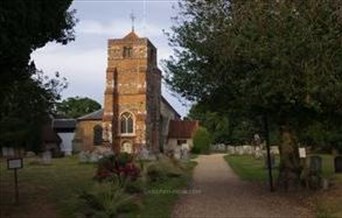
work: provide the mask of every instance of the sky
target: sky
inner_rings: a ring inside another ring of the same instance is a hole
[[[76,16],[79,20],[75,28],[76,40],[65,45],[56,44],[51,42],[44,47],[33,52],[31,57],[35,62],[37,68],[42,70],[48,75],[54,75],[55,72],[59,72],[61,76],[66,77],[68,81],[68,88],[62,92],[62,98],[73,97],[78,96],[91,98],[103,105],[103,101],[105,84],[105,75],[107,64],[107,41],[111,38],[122,38],[130,32],[132,27],[132,21],[129,16],[133,13],[136,18],[134,22],[135,33],[140,37],[148,37],[158,50],[158,60],[159,68],[164,71],[159,62],[163,59],[167,59],[172,54],[172,50],[168,45],[168,39],[162,30],[169,31],[173,23],[171,17],[177,16],[177,10],[172,6],[177,5],[177,1],[147,0],[121,0],[75,0],[69,9],[76,9]],[[177,111],[183,116],[187,114],[190,107],[190,103],[180,99],[178,95],[173,93],[162,84],[162,94]]]

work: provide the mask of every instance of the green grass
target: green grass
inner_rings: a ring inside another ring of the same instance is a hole
[[[52,164],[50,165],[41,165],[37,164],[37,160],[29,159],[24,159],[24,168],[19,170],[18,169],[19,191],[19,205],[15,205],[12,203],[14,194],[13,187],[13,171],[6,170],[6,159],[1,159],[0,174],[0,205],[1,215],[5,216],[10,215],[16,217],[25,217],[26,213],[34,211],[34,209],[44,204],[48,211],[47,213],[58,213],[60,217],[73,217],[74,215],[75,206],[77,202],[75,194],[80,189],[89,187],[94,181],[92,180],[95,170],[94,165],[90,164],[80,164],[77,157],[66,157],[68,158],[53,159]],[[38,211],[36,215],[40,215]]]
[[[258,159],[258,160],[253,157],[249,155],[235,156],[227,155],[223,157],[229,164],[234,171],[242,180],[251,181],[266,181],[268,178],[268,170],[265,166],[264,159]],[[278,175],[278,171],[277,167],[272,170],[273,179],[274,177],[275,179]],[[276,158],[276,167],[279,163],[279,160],[280,159]]]
[[[332,155],[320,154],[318,155],[322,157],[322,176],[327,179],[334,184],[334,188],[330,189],[329,192],[331,194],[326,193],[323,197],[318,198],[314,203],[316,210],[316,216],[321,218],[326,217],[342,217],[342,199],[340,194],[336,194],[337,190],[342,190],[341,186],[342,182],[342,174],[334,174],[334,158]],[[268,177],[268,171],[264,168],[264,159],[257,160],[251,156],[228,156],[228,155],[224,157],[225,159],[242,180],[253,181],[251,182],[263,181],[267,181]],[[278,169],[273,169],[273,177],[276,181],[278,174]],[[277,159],[275,163],[279,164],[279,159]]]
[[[185,164],[185,174],[180,177],[169,178],[166,180],[148,184],[147,189],[144,195],[143,200],[143,206],[142,210],[125,215],[125,217],[162,217],[160,218],[170,217],[173,207],[177,200],[179,199],[180,195],[179,191],[185,189],[188,185],[190,181],[192,174],[192,170],[197,164],[197,162],[191,161]]]
[[[80,164],[77,157],[54,159],[51,165],[46,165],[30,164],[33,159],[24,159],[24,168],[18,171],[19,187],[19,205],[13,204],[14,198],[13,171],[6,170],[6,159],[0,159],[0,217],[26,217],[28,213],[33,217],[42,215],[42,212],[47,218],[50,214],[59,217],[75,217],[79,205],[77,195],[81,189],[87,189],[92,187],[96,183],[92,179],[96,170],[94,164]],[[179,195],[175,192],[170,194],[145,194],[142,196],[142,209],[126,215],[130,217],[169,217],[173,206]],[[192,170],[196,162],[190,162],[185,164],[186,172],[184,176],[172,178],[162,182],[151,183],[147,185],[147,190],[180,190],[188,185]]]

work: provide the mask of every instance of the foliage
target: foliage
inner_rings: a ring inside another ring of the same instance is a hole
[[[50,80],[43,75],[42,71],[37,70],[33,61],[30,60],[30,54],[35,50],[44,46],[46,43],[54,41],[58,43],[66,44],[75,38],[73,28],[77,20],[74,17],[75,11],[67,11],[73,0],[64,0],[52,2],[47,0],[32,1],[20,0],[13,1],[5,1],[0,4],[0,73],[0,120],[2,131],[0,142],[1,146],[26,146],[26,148],[37,151],[40,144],[40,130],[43,124],[45,123],[55,101],[59,99],[61,88],[65,88],[65,81],[58,79],[59,76],[57,72],[56,78]],[[8,131],[8,128],[12,130],[15,126],[18,128],[14,131]]]
[[[41,127],[45,124],[49,122],[49,114],[53,109],[55,101],[60,98],[60,93],[67,85],[65,78],[60,78],[59,73],[56,73],[55,77],[51,79],[41,71],[36,70],[34,65],[31,65],[30,70],[32,77],[28,79],[18,82],[14,82],[9,92],[1,103],[0,118],[0,146],[20,146],[33,151],[39,151],[41,143]]]
[[[0,67],[1,71],[0,76],[0,100],[2,101],[4,96],[9,92],[14,82],[24,80],[30,77],[28,70],[30,58],[30,54],[35,50],[44,46],[46,43],[54,41],[58,43],[65,44],[75,39],[73,27],[77,21],[74,16],[75,10],[67,11],[73,0],[64,0],[53,2],[46,0],[33,1],[19,0],[13,1],[4,1],[0,6],[0,12],[1,16],[0,23],[0,31],[1,35],[0,46]]]
[[[149,182],[158,182],[166,180],[171,178],[178,177],[182,176],[184,174],[184,170],[180,164],[178,160],[164,156],[161,156],[157,161],[147,164],[146,170],[146,174]]]
[[[74,97],[72,97],[68,98],[57,104],[57,114],[60,116],[68,118],[77,118],[84,115],[95,111],[100,109],[102,107],[99,103],[92,99],[86,97],[82,98],[78,96]]]
[[[209,133],[206,128],[202,127],[199,127],[196,131],[193,138],[193,145],[192,152],[196,154],[200,154],[198,153],[204,154],[208,154],[209,152],[211,141],[211,137]]]
[[[120,185],[119,183],[115,183],[111,182],[112,183],[99,183],[94,186],[92,190],[84,190],[79,194],[79,198],[82,206],[79,210],[87,217],[94,217],[113,218],[117,216],[121,209],[133,203],[133,199],[132,196],[128,195]]]
[[[119,179],[120,183],[124,183],[126,180],[131,181],[133,181],[137,179],[140,175],[140,170],[134,162],[133,158],[130,154],[126,153],[118,153],[120,154],[106,156],[100,159],[98,163],[97,170],[95,177],[98,181],[111,180],[115,179],[113,180]]]
[[[300,174],[299,159],[297,149],[296,136],[299,130],[309,125],[312,121],[321,117],[341,117],[342,99],[342,50],[339,34],[342,27],[340,8],[341,1],[332,0],[322,1],[311,0],[305,1],[279,0],[271,3],[262,1],[189,1],[182,1],[179,8],[180,12],[172,29],[172,34],[168,33],[170,44],[174,47],[175,55],[165,62],[167,74],[166,81],[173,90],[190,100],[194,100],[206,105],[211,111],[222,113],[226,111],[239,112],[253,116],[264,116],[279,129],[281,158],[282,163],[280,171],[286,174],[280,174],[286,184],[286,178],[290,178],[289,174]]]

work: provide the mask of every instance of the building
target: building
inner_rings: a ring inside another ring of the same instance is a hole
[[[106,82],[104,96],[104,108],[79,118],[77,122],[77,126],[74,141],[74,147],[84,150],[90,150],[97,146],[108,146],[113,148],[115,152],[123,151],[128,153],[137,152],[141,149],[145,148],[154,153],[162,151],[164,146],[168,143],[169,125],[171,120],[180,120],[181,116],[177,112],[167,101],[161,94],[161,72],[157,66],[157,50],[151,42],[146,38],[139,38],[136,33],[133,31],[121,39],[108,39],[108,54],[106,76]]]
[[[52,122],[52,127],[53,129],[61,139],[60,150],[67,156],[72,154],[72,143],[75,133],[76,123],[76,119],[72,119],[61,118],[57,119],[53,119]]]

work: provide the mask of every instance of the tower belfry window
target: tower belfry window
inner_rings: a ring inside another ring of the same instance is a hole
[[[123,56],[124,58],[128,58],[132,57],[133,50],[132,47],[125,46],[123,49]]]

